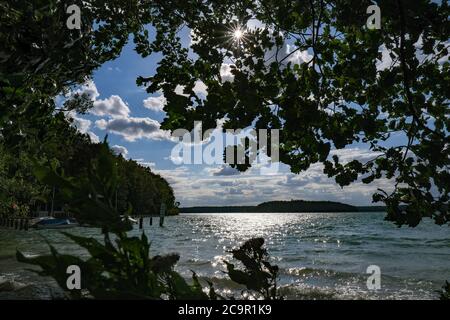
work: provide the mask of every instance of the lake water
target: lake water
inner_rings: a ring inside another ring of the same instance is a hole
[[[291,299],[437,299],[437,292],[446,280],[450,280],[450,231],[448,227],[440,227],[427,220],[415,228],[398,228],[391,223],[383,220],[384,213],[222,213],[218,214],[186,214],[166,218],[164,229],[158,226],[158,218],[154,219],[154,225],[150,227],[148,219],[144,220],[145,232],[152,241],[152,254],[175,252],[180,253],[181,259],[176,269],[189,278],[193,269],[201,276],[212,280],[223,293],[239,289],[223,273],[224,267],[223,260],[232,260],[226,250],[252,237],[264,237],[274,263],[280,266],[280,283],[284,294]],[[16,262],[14,256],[16,248],[32,256],[48,252],[45,238],[63,252],[86,254],[55,230],[30,231],[26,232],[0,229],[0,282],[13,281],[15,288],[0,285],[0,299],[17,298],[49,298],[58,294],[51,282],[25,270],[28,266]],[[368,290],[366,283],[368,275],[366,271],[369,265],[378,265],[381,270],[381,290]],[[76,228],[69,231],[78,234],[99,236],[98,230],[91,228]],[[131,232],[139,235],[139,229]]]

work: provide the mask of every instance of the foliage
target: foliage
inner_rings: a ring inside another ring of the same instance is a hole
[[[66,177],[63,172],[59,173],[56,167],[49,167],[35,163],[35,173],[39,180],[49,185],[57,186],[64,200],[67,204],[69,212],[73,213],[79,222],[101,228],[104,238],[103,244],[92,238],[80,237],[64,233],[69,238],[88,251],[91,257],[85,261],[78,257],[60,253],[51,245],[51,255],[32,258],[27,258],[21,253],[17,251],[17,260],[39,266],[43,269],[39,273],[43,275],[52,276],[65,291],[66,287],[67,276],[66,271],[69,265],[78,265],[83,271],[83,287],[90,297],[103,299],[138,298],[156,299],[166,296],[171,299],[192,298],[206,298],[194,273],[193,278],[194,284],[189,286],[180,275],[173,271],[173,267],[180,257],[175,255],[149,257],[150,244],[144,233],[140,238],[127,236],[126,232],[132,229],[130,222],[117,211],[114,204],[115,193],[119,179],[116,157],[112,155],[106,142],[99,145],[98,152],[87,168],[87,174],[84,178],[74,177]],[[80,291],[70,291],[73,298],[82,298],[84,294]],[[115,240],[110,239],[111,232]]]
[[[150,1],[115,1],[106,6],[103,1],[97,0],[86,2],[78,0],[74,1],[41,0],[0,2],[0,42],[3,44],[0,57],[0,90],[1,122],[4,126],[8,120],[17,120],[17,115],[27,113],[38,117],[54,108],[53,98],[73,85],[83,83],[100,64],[117,57],[128,40],[130,33],[139,38],[140,33],[145,33],[144,26],[149,19]],[[68,16],[65,9],[70,5],[77,5],[81,10],[81,30],[66,28]]]
[[[75,181],[90,178],[88,169],[92,160],[101,152],[108,152],[113,159],[119,173],[117,189],[112,191],[118,195],[118,208],[121,213],[126,212],[129,206],[133,206],[135,214],[158,214],[161,203],[165,203],[169,214],[178,214],[172,188],[162,177],[153,173],[150,169],[146,168],[131,160],[126,160],[119,156],[113,156],[113,152],[107,147],[92,142],[88,136],[79,132],[62,111],[49,118],[41,126],[33,129],[35,133],[28,135],[26,139],[15,140],[10,134],[0,138],[0,187],[2,191],[0,195],[0,204],[3,213],[12,214],[12,205],[20,211],[20,215],[26,215],[35,208],[37,203],[50,203],[52,196],[51,191],[54,185],[50,184],[43,184],[36,179],[33,172],[33,162],[37,162],[45,166],[50,165],[63,171],[65,175],[73,177]],[[61,207],[65,204],[63,195],[60,190],[56,188],[55,197],[55,205]]]
[[[63,233],[69,238],[89,252],[90,256],[86,261],[71,255],[61,254],[51,245],[51,255],[27,258],[21,253],[17,253],[18,261],[39,266],[43,269],[38,273],[43,276],[50,276],[54,278],[62,289],[67,290],[67,266],[72,265],[78,265],[82,271],[82,290],[68,290],[69,295],[74,298],[119,299],[159,299],[165,297],[169,299],[208,299],[202,289],[194,272],[193,277],[193,285],[189,284],[177,273],[173,269],[179,258],[177,254],[149,257],[150,244],[144,233],[140,237],[127,237],[124,232],[115,233],[115,241],[110,240],[108,232],[104,236],[104,243],[100,243],[97,239],[76,236],[69,233]]]
[[[22,152],[15,158],[0,142],[0,215],[7,216],[22,217],[26,216],[36,200],[41,199],[45,194],[45,188],[34,183],[34,178],[31,171],[31,162],[26,153]]]
[[[104,228],[113,226],[114,230],[122,230],[121,215],[129,215],[132,209],[134,214],[159,213],[159,206],[163,202],[170,208],[174,207],[174,198],[172,190],[166,181],[159,176],[155,175],[148,169],[132,161],[126,161],[120,156],[115,156],[110,149],[105,139],[102,144],[87,145],[87,147],[92,148],[90,157],[81,157],[83,163],[79,163],[77,172],[73,173],[74,163],[69,160],[68,170],[72,169],[72,174],[66,172],[66,166],[60,164],[35,162],[34,175],[45,185],[57,187],[58,200],[67,206],[67,211],[75,216],[80,222]],[[75,161],[81,161],[78,156]],[[131,179],[138,176],[140,179]]]
[[[63,234],[88,251],[90,256],[87,261],[72,255],[59,253],[54,247],[50,245],[51,255],[32,257],[26,257],[18,250],[16,259],[20,262],[38,266],[43,270],[36,271],[39,275],[53,277],[61,288],[73,299],[87,298],[104,299],[191,299],[214,300],[226,298],[216,293],[212,284],[208,282],[210,289],[204,290],[197,275],[193,272],[191,283],[187,282],[174,268],[179,259],[179,254],[150,256],[150,245],[144,232],[140,237],[129,237],[123,232],[116,232],[112,241],[108,232],[104,234],[104,244],[93,238],[76,236],[68,233]],[[245,265],[245,271],[236,270],[233,264],[227,262],[227,273],[232,280],[247,287],[253,297],[268,299],[280,299],[281,297],[277,292],[276,279],[278,270],[278,266],[272,266],[267,260],[267,251],[261,247],[264,239],[251,239],[243,244],[239,249],[233,250],[233,257]],[[82,273],[81,290],[67,290],[67,268],[70,264],[79,266]],[[241,298],[249,298],[246,294]]]
[[[159,211],[162,203],[166,204],[166,215],[178,214],[178,209],[176,208],[173,190],[164,178],[152,172],[150,168],[145,167],[133,160],[126,160],[119,156],[117,160],[119,171],[119,176],[120,182],[118,186],[118,209],[125,212],[128,205],[131,204],[135,215],[159,215]]]
[[[330,1],[257,0],[190,2],[175,0],[165,2],[153,18],[158,40],[144,55],[158,51],[164,55],[154,76],[137,78],[138,84],[145,85],[150,93],[162,90],[167,101],[164,109],[167,115],[162,129],[192,128],[195,121],[203,121],[203,128],[215,128],[217,119],[224,119],[223,129],[245,128],[280,129],[280,161],[290,166],[292,172],[298,173],[318,162],[323,163],[325,173],[343,187],[360,182],[367,184],[379,179],[392,179],[393,190],[380,190],[372,196],[374,201],[383,201],[388,207],[387,219],[399,225],[415,226],[425,217],[430,217],[439,225],[450,223],[448,207],[450,190],[449,84],[448,41],[450,32],[448,2],[389,0],[376,1],[381,10],[381,30],[371,30],[366,27],[367,7],[373,4],[370,0]],[[329,152],[334,149],[342,149],[354,143],[366,144],[373,153],[373,158],[366,161],[356,159],[346,163]],[[193,40],[189,48],[183,47],[177,33],[182,26],[190,27]],[[194,91],[194,85],[200,81],[207,86],[207,97]],[[239,41],[233,38],[233,31],[242,27],[244,34]],[[184,95],[176,94],[175,87],[184,86]],[[169,9],[174,12],[167,18]]]
[[[60,253],[50,244],[51,255],[27,258],[18,250],[17,255],[18,261],[41,267],[40,275],[53,277],[63,290],[67,290],[67,266],[78,265],[82,271],[82,290],[68,290],[72,298],[125,299],[215,299],[224,298],[216,293],[210,283],[209,295],[204,292],[197,275],[193,273],[192,284],[188,284],[184,278],[173,269],[180,257],[176,254],[150,257],[150,243],[144,233],[140,237],[129,237],[126,232],[132,228],[128,220],[123,218],[115,208],[113,200],[118,181],[118,174],[115,157],[111,154],[105,140],[100,146],[99,152],[88,167],[88,176],[84,179],[76,179],[59,174],[56,169],[36,164],[35,175],[46,184],[58,186],[70,210],[81,223],[87,223],[92,226],[101,228],[104,238],[104,244],[93,238],[77,236],[67,233],[63,233],[77,244],[87,250],[90,256],[87,260],[71,255]],[[264,242],[261,238],[247,241],[240,249],[232,251],[234,257],[246,267],[244,271],[236,270],[233,264],[227,263],[228,273],[231,279],[262,295],[266,299],[277,299],[276,280],[278,269],[267,261],[267,252],[262,246]]]
[[[267,250],[263,247],[264,239],[260,238],[255,238],[247,241],[237,249],[231,250],[232,256],[244,266],[244,270],[237,269],[233,263],[226,262],[227,272],[231,280],[235,282],[246,286],[247,289],[257,294],[256,298],[262,297],[266,300],[274,300],[281,299],[281,297],[277,291],[278,266],[272,265],[270,264]]]
[[[36,192],[45,198],[46,192],[31,174],[31,168],[26,164],[32,161],[51,162],[73,176],[77,174],[82,175],[96,148],[85,135],[80,134],[67,124],[66,112],[86,112],[92,105],[91,99],[84,94],[74,93],[73,86],[82,84],[91,76],[93,71],[105,62],[117,58],[132,33],[137,38],[146,33],[145,25],[150,20],[151,1],[115,1],[105,6],[104,1],[95,0],[91,1],[24,0],[24,1],[0,1],[0,41],[2,45],[0,52],[0,142],[1,148],[7,150],[8,159],[7,172],[0,172],[4,179],[3,189],[0,195],[0,204],[3,213],[12,214],[10,207],[20,208],[21,214],[27,214],[32,206]],[[66,21],[70,15],[66,11],[67,6],[76,4],[81,8],[81,30],[66,28]],[[57,108],[55,96],[70,93],[70,97],[61,108]],[[170,189],[165,188],[164,191],[170,199]]]
[[[441,291],[439,292],[440,294],[440,300],[450,300],[450,284],[447,280],[444,286],[443,286]]]

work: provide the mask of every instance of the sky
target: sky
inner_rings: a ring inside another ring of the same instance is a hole
[[[338,201],[354,205],[371,205],[373,193],[379,188],[391,191],[393,183],[385,179],[380,179],[369,185],[357,182],[348,187],[342,188],[324,174],[322,164],[314,164],[306,171],[299,174],[292,174],[286,165],[280,165],[278,172],[263,175],[257,166],[242,174],[224,164],[209,165],[203,164],[176,164],[171,154],[176,143],[168,133],[158,128],[165,116],[163,109],[164,97],[160,94],[147,94],[144,87],[136,86],[136,77],[141,76],[150,76],[154,74],[161,56],[155,55],[143,58],[133,51],[133,44],[131,40],[117,59],[106,63],[94,73],[92,79],[78,89],[89,94],[94,103],[94,108],[84,115],[70,114],[75,119],[74,124],[81,132],[89,134],[93,141],[101,141],[107,134],[109,143],[113,150],[128,159],[132,159],[164,177],[173,187],[177,201],[184,207],[188,206],[223,205],[254,205],[265,201],[298,199]],[[341,161],[368,160],[376,156],[364,144],[355,144],[341,150],[332,150],[331,155],[338,154]],[[389,55],[383,52],[383,60],[379,62],[378,68],[385,68],[391,63]],[[184,44],[189,45],[191,38],[189,31],[183,30],[181,36]],[[300,63],[309,55],[306,51],[291,56]],[[193,89],[203,95],[207,95],[207,88],[200,83]],[[229,76],[227,65],[224,65],[222,78]],[[287,44],[286,51],[292,50]]]

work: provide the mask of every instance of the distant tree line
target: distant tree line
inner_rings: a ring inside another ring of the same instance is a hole
[[[327,201],[316,201],[294,200],[290,201],[274,201],[264,202],[255,206],[212,206],[196,207],[180,208],[180,212],[185,213],[227,213],[232,212],[237,213],[239,212],[246,213],[274,212],[275,213],[282,212],[286,213],[291,212],[354,212],[359,211],[357,207],[337,202]]]

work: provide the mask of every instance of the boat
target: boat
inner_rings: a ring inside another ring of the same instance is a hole
[[[139,221],[129,216],[122,215],[120,216],[123,222],[124,221],[128,221],[132,223],[133,224],[137,224],[138,222]]]
[[[32,228],[41,229],[60,229],[71,228],[79,226],[79,225],[76,221],[76,220],[69,218],[62,218],[46,217],[42,217],[40,218],[34,219],[30,221],[30,225]]]

